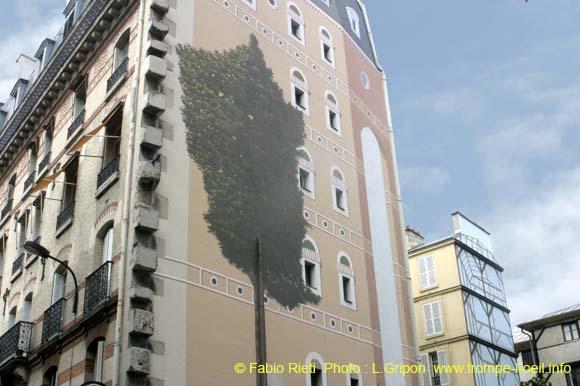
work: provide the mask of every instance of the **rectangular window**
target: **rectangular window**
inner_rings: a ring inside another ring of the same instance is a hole
[[[32,232],[32,240],[36,241],[40,238],[41,234],[42,216],[44,205],[45,194],[43,191],[35,201],[33,205],[34,208]]]
[[[301,189],[309,193],[311,193],[312,192],[310,180],[311,176],[311,173],[301,168],[299,169],[299,173],[300,185]]]
[[[302,40],[301,25],[301,24],[296,21],[293,18],[291,21],[291,32],[293,36],[300,40]]]
[[[322,371],[319,369],[317,368],[310,374],[311,386],[323,386],[322,379]]]
[[[419,279],[421,291],[422,290],[428,289],[436,286],[437,284],[435,272],[434,260],[434,256],[426,256],[422,257],[418,260],[419,270]]]
[[[18,249],[18,253],[20,254],[24,252],[23,246],[24,244],[27,240],[28,222],[29,218],[29,212],[27,211],[26,210],[25,214],[20,217],[18,221],[17,235],[18,239],[18,243],[17,247]]]
[[[346,303],[351,304],[353,303],[352,295],[352,291],[351,287],[352,283],[350,278],[346,276],[342,276],[343,290],[343,299]]]
[[[316,266],[314,263],[307,261],[304,262],[305,278],[305,284],[309,287],[316,289]]]
[[[83,80],[81,84],[77,88],[75,92],[73,111],[73,118],[77,117],[84,111],[86,102],[86,80]]]
[[[431,352],[427,355],[429,355],[429,359],[431,371],[431,385],[434,386],[439,386],[441,385],[441,381],[440,376],[438,371],[436,371],[438,365],[439,365],[437,352]]]
[[[75,13],[74,8],[67,17],[64,28],[64,36],[65,36],[69,33],[73,26],[74,25]]]
[[[329,110],[329,123],[331,128],[335,131],[339,131],[338,121],[338,117],[337,113],[331,110]]]
[[[335,196],[336,201],[336,205],[339,210],[344,211],[345,211],[344,193],[341,189],[335,188],[335,192],[336,198]]]
[[[296,106],[303,110],[306,110],[306,106],[305,99],[306,101],[305,93],[304,91],[297,87],[294,87],[295,101]]]
[[[576,340],[580,338],[578,324],[577,322],[574,322],[565,324],[562,325],[564,337],[564,341],[569,341]]]
[[[351,377],[350,380],[350,386],[359,386],[359,382],[358,379],[354,378]]]
[[[430,336],[442,333],[443,329],[441,317],[441,310],[440,301],[435,301],[437,302],[428,303],[423,306],[425,326],[425,332],[427,336]]]
[[[65,171],[65,177],[63,193],[62,205],[62,209],[66,209],[70,205],[74,203],[75,196],[76,192],[76,186],[78,170],[78,157],[68,165]]]
[[[104,377],[103,378],[104,361],[105,341],[100,339],[97,343],[97,348],[95,360],[94,379],[95,381],[102,382]]]

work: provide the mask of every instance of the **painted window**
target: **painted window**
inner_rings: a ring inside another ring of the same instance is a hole
[[[335,95],[331,92],[327,90],[325,98],[326,113],[327,121],[327,126],[330,131],[338,135],[341,135],[341,118],[339,105],[338,100]]]
[[[307,285],[315,294],[321,295],[322,291],[321,286],[321,278],[320,259],[317,247],[313,240],[308,238],[309,239],[304,240],[302,247],[302,254],[303,276],[306,287]]]
[[[427,370],[422,375],[421,382],[423,386],[436,386],[449,385],[450,383],[449,375],[443,372],[434,370],[440,366],[444,366],[448,364],[447,357],[447,352],[443,350],[440,350],[421,355],[421,363]]]
[[[83,80],[80,84],[75,90],[74,98],[73,103],[73,120],[77,118],[80,114],[84,112],[85,108],[87,91],[86,80]]]
[[[335,49],[332,38],[328,30],[321,26],[320,31],[321,57],[325,62],[329,64],[334,68],[335,66],[335,52],[334,54]]]
[[[53,277],[52,300],[52,305],[65,297],[66,289],[66,268],[61,265],[55,272]]]
[[[434,256],[426,256],[422,257],[418,260],[419,272],[419,278],[420,286],[421,290],[424,290],[435,287],[437,284],[435,272],[434,260]]]
[[[22,320],[26,322],[30,322],[32,321],[32,317],[31,313],[32,307],[33,294],[29,293],[26,297],[23,303],[22,314]]]
[[[85,381],[90,381],[103,382],[104,380],[103,372],[104,366],[105,342],[105,338],[99,337],[92,342],[89,346],[87,350],[87,366],[85,376]]]
[[[58,368],[55,366],[53,366],[46,371],[43,377],[43,385],[48,386],[57,386],[57,380],[58,380],[57,376],[58,372]]]
[[[293,106],[307,115],[309,115],[309,93],[308,84],[306,79],[304,75],[301,71],[297,69],[293,69],[291,73],[291,89],[292,93],[291,97]]]
[[[562,325],[564,337],[564,341],[569,341],[576,340],[580,338],[578,324],[577,322],[574,322],[565,324]]]
[[[349,19],[351,30],[360,38],[361,34],[360,29],[360,18],[358,14],[353,8],[348,7],[346,8]]]
[[[423,308],[425,325],[425,332],[427,336],[430,336],[442,333],[443,329],[441,313],[441,305],[440,301],[424,304]]]
[[[355,283],[355,276],[350,257],[344,253],[340,253],[338,256],[339,288],[341,303],[344,306],[354,309],[356,308]]]
[[[333,204],[333,208],[338,212],[348,217],[348,202],[346,185],[346,181],[343,174],[337,167],[332,169],[331,178],[331,183]]]
[[[10,311],[8,315],[7,324],[7,328],[9,329],[14,326],[16,322],[17,308],[18,307],[13,307]]]
[[[242,3],[255,10],[256,10],[256,0],[242,0]]]
[[[315,199],[315,173],[314,164],[310,155],[305,149],[301,148],[298,152],[298,175],[299,187],[305,195]]]
[[[311,353],[307,355],[305,362],[308,365],[312,365],[313,367],[312,371],[307,372],[306,377],[306,386],[327,386],[327,378],[326,373],[327,372],[323,371],[325,362],[321,356],[317,353]]]
[[[304,45],[305,43],[305,26],[303,17],[301,12],[297,6],[292,3],[288,3],[288,31],[289,35]]]

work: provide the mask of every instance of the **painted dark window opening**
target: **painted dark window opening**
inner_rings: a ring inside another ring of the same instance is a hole
[[[562,325],[563,333],[565,342],[576,340],[580,338],[578,323],[579,322],[570,322],[572,323],[567,323]]]

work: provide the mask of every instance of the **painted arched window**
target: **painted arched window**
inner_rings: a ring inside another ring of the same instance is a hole
[[[11,208],[12,207],[15,190],[16,182],[16,174],[14,174],[10,179],[8,184],[7,187],[4,205],[3,204],[3,208]],[[10,211],[9,209],[7,210]]]
[[[31,313],[32,307],[33,293],[29,293],[25,298],[23,303],[22,316],[22,320],[26,322],[30,322],[32,321],[32,317]]]
[[[331,184],[333,204],[333,208],[338,212],[348,217],[348,199],[347,194],[346,181],[344,175],[340,169],[336,167],[334,167],[331,172]]]
[[[341,305],[354,309],[356,308],[355,289],[355,277],[351,259],[346,253],[342,252],[338,254],[338,266],[339,286]]]
[[[109,222],[102,228],[98,235],[97,246],[97,254],[99,259],[98,261],[99,265],[112,261],[113,257],[114,249],[114,231],[113,222]]]
[[[86,358],[86,366],[85,381],[87,382],[91,381],[102,382],[104,381],[103,370],[104,372],[105,348],[105,339],[106,338],[102,337],[97,338],[88,346]]]
[[[306,78],[302,72],[296,68],[291,71],[291,91],[292,89],[291,101],[293,106],[307,115],[309,114],[309,93],[308,84]]]
[[[298,150],[298,175],[299,187],[305,195],[315,199],[315,173],[314,164],[310,155],[306,149],[302,148]]]
[[[347,374],[347,381],[346,385],[349,386],[363,386],[363,383],[361,374],[351,373],[349,374]]]
[[[67,271],[64,265],[61,264],[54,273],[53,277],[52,300],[52,304],[53,304],[64,298],[66,293],[66,289]]]
[[[302,255],[303,277],[305,285],[311,289],[315,294],[321,295],[321,276],[320,259],[317,246],[312,238],[307,238],[303,241],[302,248]]]
[[[335,66],[335,56],[334,52],[335,48],[333,43],[332,38],[328,30],[321,26],[320,31],[321,57],[325,62],[329,64],[334,68]]]
[[[312,366],[310,370],[306,375],[306,386],[327,386],[327,376],[325,370],[323,372],[325,363],[321,355],[317,353],[312,352],[307,355],[305,362],[306,365]]]
[[[327,91],[325,95],[325,106],[326,110],[327,126],[330,131],[338,135],[342,134],[341,133],[341,124],[340,109],[339,105],[338,100],[335,95],[331,91]]]
[[[348,7],[346,8],[349,19],[351,30],[360,38],[361,34],[360,27],[360,18],[357,12],[352,8]]]
[[[130,34],[130,30],[126,30],[121,36],[118,40],[115,46],[113,58],[114,58],[113,67],[113,71],[117,70],[122,64],[123,66],[128,59],[129,51]]]
[[[288,3],[288,33],[295,39],[304,45],[305,43],[305,26],[303,17],[301,12],[297,6],[292,3]]]

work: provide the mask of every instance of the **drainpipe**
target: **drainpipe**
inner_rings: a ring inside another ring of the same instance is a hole
[[[388,161],[392,162],[394,173],[393,189],[396,196],[396,205],[401,221],[401,226],[399,230],[401,240],[403,244],[404,265],[405,273],[408,274],[409,270],[408,256],[405,242],[406,236],[404,228],[404,224],[403,209],[399,179],[399,175],[395,145],[394,133],[392,123],[388,90],[386,73],[380,68],[383,83],[385,104],[387,119],[387,127],[389,139],[390,150],[392,158]],[[412,342],[408,342],[414,347],[416,357],[415,361],[419,360],[418,342],[417,338],[418,334],[415,319],[412,295],[411,279],[405,278],[407,282],[407,293],[409,297],[409,313],[412,335]]]
[[[534,338],[532,334],[526,330],[522,328],[520,328],[521,332],[529,338],[530,348],[532,356],[532,360],[534,365],[539,365],[539,362],[537,357],[536,356],[535,342]]]
[[[135,147],[135,134],[136,130],[139,104],[138,100],[139,94],[143,46],[144,32],[144,22],[145,4],[147,0],[140,0],[137,41],[138,45],[136,63],[136,69],[133,79],[131,89],[131,100],[130,121],[128,153],[124,187],[121,241],[121,251],[119,263],[119,274],[118,297],[115,328],[113,382],[113,386],[119,386],[121,373],[121,358],[123,330],[123,324],[125,301],[126,276],[129,271],[127,267],[127,256],[129,248],[130,214]]]

